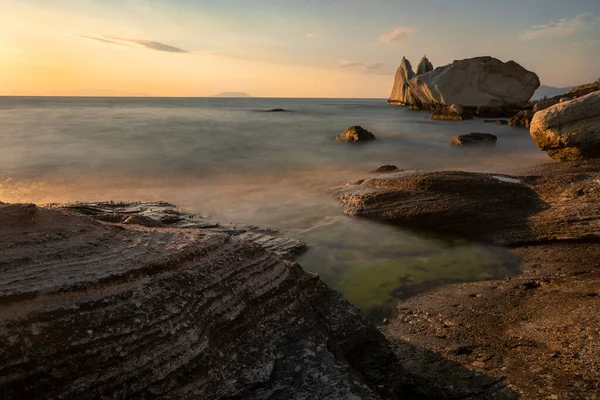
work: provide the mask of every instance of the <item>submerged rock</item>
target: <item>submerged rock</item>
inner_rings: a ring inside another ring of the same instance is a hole
[[[535,114],[531,126],[530,133],[535,143],[551,157],[558,160],[571,160],[600,157],[600,90],[573,100],[557,104]]]
[[[381,335],[363,314],[311,274],[254,244],[225,233],[195,228],[157,228],[101,222],[63,210],[39,208],[32,205],[0,205],[0,335],[2,346],[0,391],[3,399],[115,398],[212,399],[236,398],[243,399],[275,398],[382,399],[413,398],[407,377]]]
[[[486,133],[470,133],[468,134],[460,135],[450,140],[449,144],[458,145],[471,145],[484,144],[488,145],[491,144],[495,144],[498,138],[494,135]]]
[[[342,133],[335,138],[336,141],[352,142],[365,141],[370,141],[376,139],[373,133],[370,132],[360,126],[351,126]]]
[[[540,85],[539,79],[535,73],[528,71],[513,61],[505,63],[492,57],[478,57],[464,60],[455,61],[447,66],[439,67],[429,72],[415,75],[410,67],[410,63],[404,58],[396,74],[393,89],[388,102],[392,104],[408,105],[414,108],[434,110],[441,106],[456,104],[460,104],[465,107],[487,106],[508,108],[525,106],[535,91]]]
[[[507,120],[485,120],[482,122],[487,123],[494,123],[498,125],[508,125],[509,121]]]
[[[457,104],[453,104],[453,105],[441,107],[436,110],[431,114],[430,119],[438,120],[453,121],[462,121],[468,118],[467,114],[463,106]]]
[[[385,173],[394,172],[398,171],[398,168],[394,165],[385,164],[379,166],[373,171],[371,172],[380,173]]]

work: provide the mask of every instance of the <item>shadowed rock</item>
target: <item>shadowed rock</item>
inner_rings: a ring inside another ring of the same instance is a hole
[[[460,135],[450,140],[449,143],[451,144],[460,146],[465,145],[486,145],[495,144],[498,138],[494,135],[485,133],[470,133],[468,134]]]
[[[346,214],[389,222],[413,229],[457,234],[482,240],[510,241],[531,239],[526,216],[543,209],[544,205],[533,190],[517,179],[498,175],[452,171],[442,172],[407,172],[388,175],[376,178],[370,178],[349,184],[335,191],[334,195],[343,207]],[[490,226],[494,226],[494,230],[490,230]]]
[[[386,164],[378,166],[374,171],[371,172],[380,173],[389,173],[398,171],[398,168],[394,165],[393,165]]]
[[[432,63],[428,60],[426,56],[424,56],[419,63],[417,67],[416,75],[420,75],[431,71],[434,69]]]
[[[533,117],[535,113],[533,110],[522,110],[513,117],[509,121],[508,125],[514,127],[529,128]]]
[[[367,141],[375,140],[376,139],[373,133],[370,132],[360,126],[351,126],[342,133],[335,138],[336,141],[352,142]]]
[[[436,120],[453,121],[462,121],[469,118],[463,106],[457,104],[453,104],[453,105],[441,107],[436,110],[431,114],[430,119]]]
[[[0,220],[13,222],[0,224],[0,342],[0,391],[3,399],[115,398],[174,399],[274,398],[383,399],[413,398],[405,374],[381,335],[355,307],[295,263],[287,262],[259,246],[223,232],[194,228],[157,228],[101,222],[63,210],[37,208],[30,205],[0,205]]]

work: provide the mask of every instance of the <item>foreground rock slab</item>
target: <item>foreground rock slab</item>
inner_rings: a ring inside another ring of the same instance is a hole
[[[0,393],[3,399],[115,398],[174,399],[286,399],[290,398],[339,399],[412,399],[411,388],[382,335],[372,326],[363,314],[311,274],[256,245],[225,233],[202,229],[162,228],[102,222],[64,210],[40,208],[30,204],[12,205],[0,204],[0,370]]]
[[[560,103],[536,113],[533,118],[530,129],[531,136],[536,144],[551,157],[558,160],[574,160],[600,157],[600,90],[570,101]]]

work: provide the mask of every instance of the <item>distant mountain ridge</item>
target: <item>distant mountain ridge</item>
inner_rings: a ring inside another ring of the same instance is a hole
[[[560,88],[542,85],[533,93],[532,100],[538,100],[544,97],[548,97],[548,98],[564,94],[574,88],[574,86]]]
[[[215,97],[253,97],[248,94],[243,92],[223,92],[221,93],[216,95]]]

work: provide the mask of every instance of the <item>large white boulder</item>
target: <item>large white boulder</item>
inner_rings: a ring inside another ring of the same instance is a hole
[[[419,109],[435,109],[445,105],[460,104],[466,107],[493,106],[509,108],[523,106],[527,104],[534,92],[541,85],[538,76],[534,73],[525,69],[514,61],[504,62],[492,57],[479,57],[457,61],[422,74],[415,74],[410,67],[410,63],[404,57],[396,75],[391,95],[388,103],[406,105]]]

